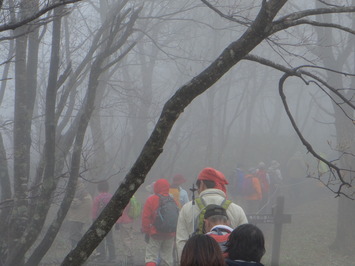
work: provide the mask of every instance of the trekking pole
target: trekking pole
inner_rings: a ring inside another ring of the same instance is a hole
[[[190,191],[192,191],[192,214],[193,228],[192,226],[193,230],[193,234],[195,231],[195,218],[194,214],[195,198],[195,191],[197,191],[197,188],[195,188],[195,184],[193,182],[192,188],[190,188]]]

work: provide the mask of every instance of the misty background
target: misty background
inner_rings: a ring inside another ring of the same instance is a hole
[[[175,92],[212,63],[230,43],[240,38],[259,11],[262,1],[209,1],[219,11],[235,20],[226,19],[202,2],[186,0],[178,1],[163,0],[155,1],[116,1],[83,1],[54,9],[38,20],[13,30],[2,32],[0,41],[1,73],[0,95],[1,171],[1,209],[2,224],[19,223],[16,237],[20,237],[41,199],[50,203],[43,213],[43,236],[70,191],[73,161],[77,140],[83,137],[77,176],[83,177],[90,192],[95,195],[97,182],[108,180],[114,193],[129,172],[154,128],[166,102]],[[213,167],[223,172],[231,182],[236,168],[241,164],[247,169],[263,161],[268,167],[273,159],[279,162],[283,180],[280,194],[285,196],[286,212],[294,216],[308,211],[298,208],[317,203],[313,208],[322,209],[322,202],[329,202],[332,210],[332,237],[326,247],[333,245],[342,251],[354,249],[354,233],[349,234],[351,227],[340,226],[351,223],[353,210],[353,188],[345,190],[347,196],[335,197],[341,183],[328,168],[310,154],[300,140],[287,115],[279,94],[279,81],[284,73],[271,67],[246,58],[232,68],[219,81],[189,104],[172,128],[162,151],[136,194],[143,203],[148,194],[143,188],[159,178],[171,179],[176,174],[181,174],[188,180],[183,186],[188,190],[196,180],[197,174],[205,167]],[[339,98],[315,82],[307,83],[297,77],[287,79],[284,87],[288,106],[303,137],[321,157],[347,170],[344,178],[351,184],[353,179],[354,147],[354,108],[339,107]],[[273,34],[253,50],[253,55],[290,68],[306,65],[314,72],[340,91],[353,103],[354,77],[311,67],[319,66],[354,75],[354,36],[347,32],[304,24]],[[1,11],[1,23],[23,17],[43,6],[41,0],[25,1],[4,1]],[[335,23],[354,29],[354,16],[350,13],[337,13],[312,17],[315,21]],[[318,1],[288,1],[280,12],[278,17],[294,12],[327,6]],[[9,210],[20,206],[25,198],[27,210],[10,217]],[[54,175],[47,179],[43,165],[51,162]],[[86,112],[89,118],[86,131],[80,130],[82,115]],[[32,238],[28,245],[33,250],[41,241],[39,236]],[[294,259],[281,256],[286,265],[298,265]],[[354,1],[333,1],[339,4],[355,5]],[[2,251],[11,246],[11,241],[1,244]],[[50,188],[48,193],[41,191],[40,186]],[[24,219],[20,223],[17,215],[23,215]],[[55,158],[48,159],[48,154],[55,154]],[[227,193],[234,195],[231,186]],[[294,220],[285,230],[294,226]],[[339,141],[346,134],[346,141]],[[61,220],[65,225],[65,214]]]

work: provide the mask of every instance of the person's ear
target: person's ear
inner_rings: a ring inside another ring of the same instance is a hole
[[[205,189],[207,188],[203,180],[201,180],[200,185],[200,189],[199,187],[200,191],[206,190]]]
[[[208,219],[204,219],[204,228],[206,232],[209,232],[210,230],[210,223]]]
[[[202,191],[202,187],[203,181],[201,180],[199,180],[199,185],[197,189],[197,192],[200,194]]]

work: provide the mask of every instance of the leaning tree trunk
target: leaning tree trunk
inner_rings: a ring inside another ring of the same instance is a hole
[[[111,229],[121,215],[123,210],[126,206],[133,195],[144,181],[147,174],[163,150],[163,146],[174,124],[179,116],[190,103],[198,96],[204,92],[214,84],[235,65],[243,59],[246,55],[263,41],[270,33],[267,29],[276,15],[286,2],[286,0],[277,1],[265,2],[255,20],[247,30],[237,41],[233,42],[222,52],[220,56],[198,75],[179,89],[166,103],[163,108],[161,115],[153,131],[133,166],[105,208],[77,245],[75,249],[68,254],[62,263],[63,266],[73,265],[82,265]]]

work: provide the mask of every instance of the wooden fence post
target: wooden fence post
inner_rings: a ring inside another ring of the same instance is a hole
[[[279,262],[281,242],[282,227],[284,223],[291,223],[291,214],[284,214],[284,196],[279,196],[276,200],[276,204],[272,214],[248,214],[247,216],[249,223],[254,224],[274,224],[273,237],[272,253],[271,260],[271,266],[279,266]]]
[[[284,215],[284,197],[280,196],[281,197],[278,197],[276,201],[276,205],[274,211],[274,225],[273,240],[272,251],[271,262],[271,266],[279,266],[280,249],[281,245],[281,240],[282,228],[284,223],[290,223],[291,221],[291,216],[289,215]]]

